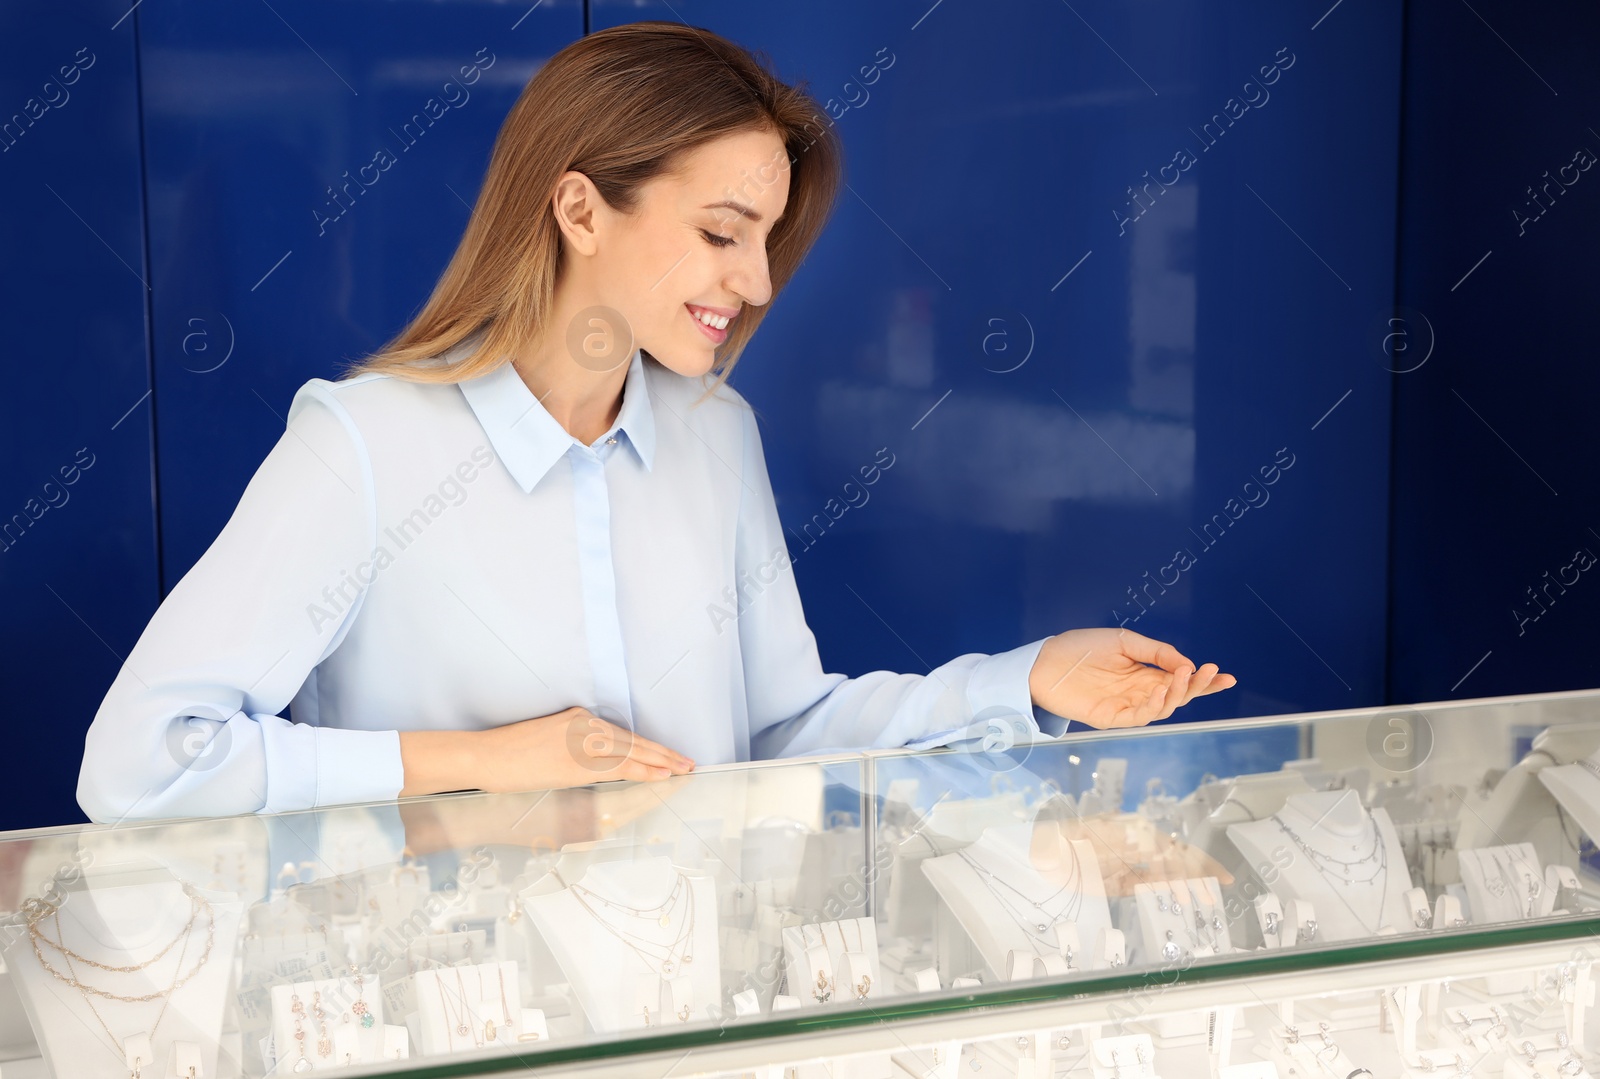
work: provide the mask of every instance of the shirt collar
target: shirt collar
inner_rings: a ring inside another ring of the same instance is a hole
[[[529,494],[548,471],[575,445],[583,445],[550,416],[509,360],[487,374],[457,384],[489,438],[494,449],[523,491]],[[622,431],[646,470],[652,467],[655,444],[655,428],[641,349],[634,349],[623,388],[623,399],[617,420],[603,438]]]

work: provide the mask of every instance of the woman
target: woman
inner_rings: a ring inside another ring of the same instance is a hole
[[[465,236],[425,308],[395,340],[336,382],[312,378],[295,395],[286,432],[261,465],[216,541],[163,602],[114,681],[88,733],[77,798],[94,820],[275,811],[461,789],[518,790],[683,774],[700,762],[949,741],[996,716],[1031,730],[1048,713],[1101,727],[1143,725],[1235,680],[1128,630],[1075,629],[998,655],[964,654],[922,676],[878,671],[853,679],[823,672],[801,609],[754,419],[747,402],[723,380],[825,224],[841,180],[838,139],[815,103],[730,42],[701,29],[647,21],[594,33],[561,50],[531,80],[505,122]]]

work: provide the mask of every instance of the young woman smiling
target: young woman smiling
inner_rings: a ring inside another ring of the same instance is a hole
[[[397,338],[339,380],[310,379],[295,395],[286,432],[261,464],[220,536],[159,607],[107,694],[87,737],[77,798],[94,820],[277,811],[459,789],[520,790],[682,774],[699,764],[857,748],[939,744],[961,736],[976,717],[1008,716],[1027,728],[1059,716],[1099,727],[1143,725],[1235,680],[1157,640],[1115,628],[1071,630],[997,655],[963,654],[922,675],[876,671],[854,678],[823,671],[800,605],[753,412],[724,379],[827,222],[841,179],[840,146],[823,110],[735,45],[703,29],[647,21],[594,33],[559,51],[531,80],[505,121],[463,239],[425,307]],[[742,600],[734,623],[707,616],[758,565],[765,587]]]

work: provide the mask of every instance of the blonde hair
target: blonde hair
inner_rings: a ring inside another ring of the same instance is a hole
[[[558,178],[570,169],[586,174],[608,206],[621,213],[636,212],[643,183],[678,170],[689,152],[717,138],[752,130],[777,133],[789,154],[790,184],[786,211],[767,237],[769,271],[774,299],[823,230],[842,182],[842,150],[831,120],[799,84],[792,88],[768,72],[770,61],[702,28],[661,21],[642,21],[609,28],[575,40],[549,59],[524,88],[498,133],[484,182],[460,243],[423,308],[394,339],[344,373],[344,378],[375,371],[418,382],[453,383],[486,374],[539,338],[552,309],[562,240],[551,203]],[[716,352],[712,370],[718,377],[708,393],[724,382],[771,304],[746,308]],[[426,363],[481,330],[485,333],[473,349],[450,362]]]

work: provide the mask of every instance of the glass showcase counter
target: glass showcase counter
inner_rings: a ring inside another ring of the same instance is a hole
[[[673,780],[510,795],[464,794],[285,815],[54,829],[0,836],[0,1079],[124,1077],[226,1079],[335,1071],[345,1075],[465,1076],[571,1072],[776,1079],[1111,1079],[1589,1075],[1600,1055],[1590,1018],[1600,923],[1600,690],[1103,732],[1017,745],[998,720],[958,747],[710,767]]]

